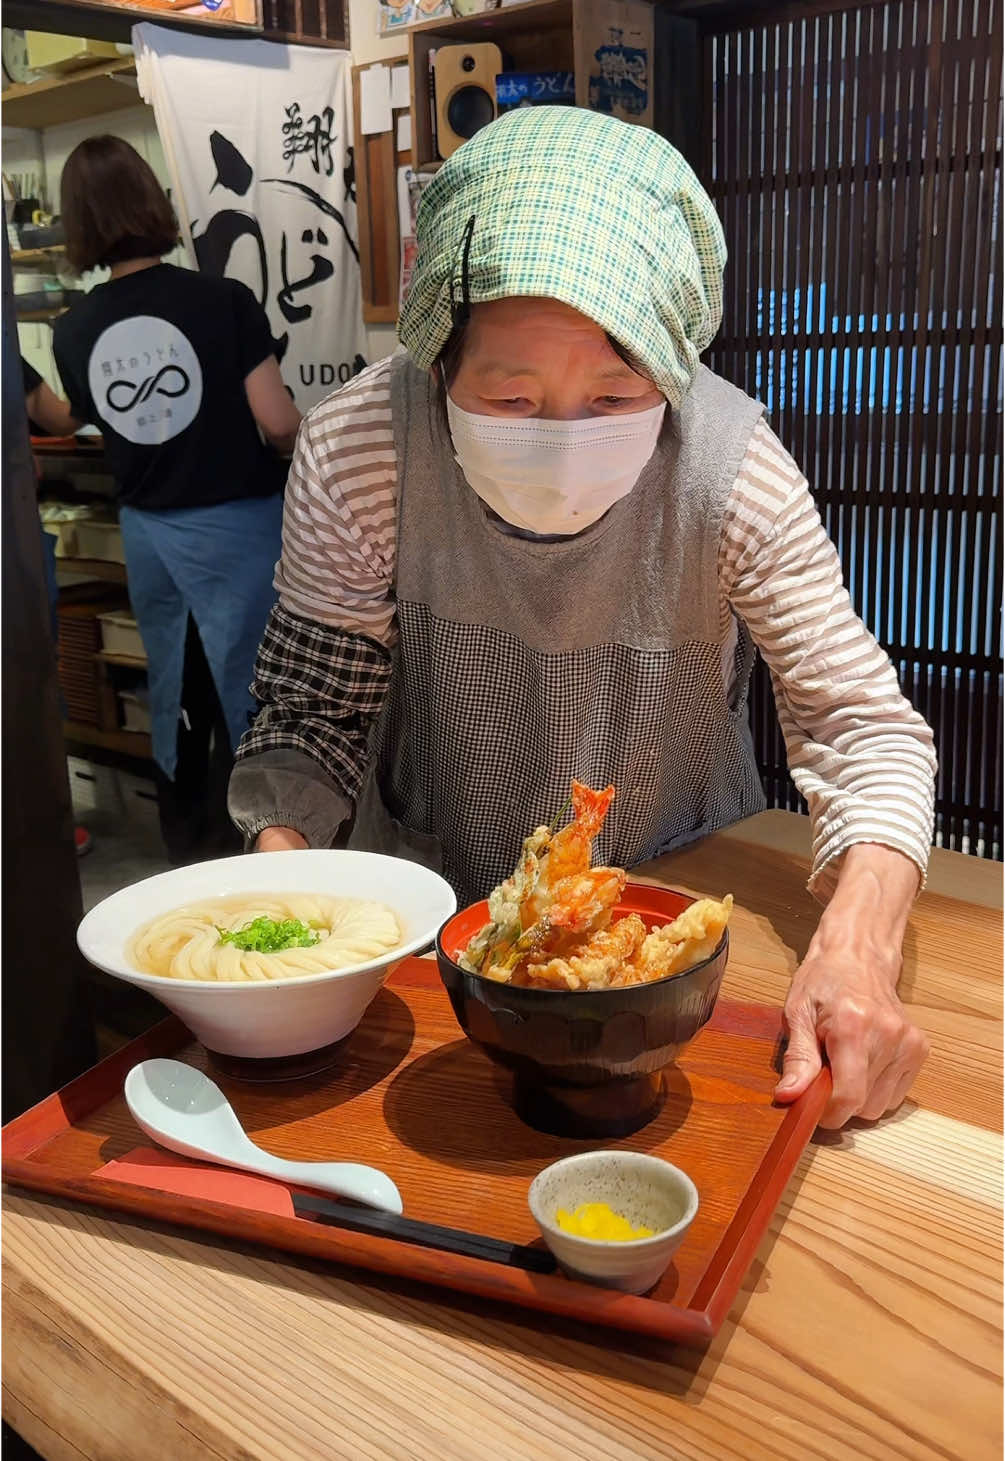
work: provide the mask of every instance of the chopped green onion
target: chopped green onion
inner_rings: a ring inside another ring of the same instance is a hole
[[[252,951],[269,954],[282,952],[289,949],[310,947],[320,942],[320,934],[299,920],[291,919],[279,921],[263,916],[254,920],[241,929],[230,931],[218,928],[221,945],[230,944],[243,951]]]

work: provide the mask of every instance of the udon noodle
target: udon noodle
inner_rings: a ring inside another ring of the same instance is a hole
[[[346,897],[256,894],[213,899],[174,910],[151,921],[136,933],[130,950],[133,963],[142,972],[180,979],[225,982],[273,981],[310,974],[333,971],[371,960],[395,948],[403,939],[395,913],[379,902]],[[305,947],[292,947],[268,954],[222,941],[221,934],[241,931],[258,918],[267,918],[279,923],[293,919],[306,926],[318,940]]]

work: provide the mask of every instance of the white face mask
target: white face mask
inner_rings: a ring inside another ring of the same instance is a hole
[[[495,513],[514,526],[539,535],[575,535],[599,519],[633,488],[656,447],[666,403],[637,413],[569,421],[488,416],[469,413],[456,406],[447,395],[447,413],[456,458],[469,485]]]

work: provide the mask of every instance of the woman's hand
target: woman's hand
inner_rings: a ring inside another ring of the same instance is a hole
[[[264,829],[259,835],[256,841],[254,851],[259,852],[278,852],[288,850],[300,850],[307,849],[309,845],[305,838],[292,828],[279,826],[272,826]]]
[[[915,866],[898,852],[873,844],[856,844],[847,853],[835,893],[793,981],[783,1011],[789,1039],[781,1079],[774,1094],[780,1102],[792,1102],[805,1091],[819,1072],[825,1054],[831,1066],[833,1094],[821,1120],[822,1127],[838,1128],[853,1116],[876,1119],[902,1102],[930,1049],[926,1036],[910,1022],[896,992],[904,928],[919,878]]]

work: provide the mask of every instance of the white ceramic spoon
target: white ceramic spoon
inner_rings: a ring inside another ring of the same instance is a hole
[[[155,1142],[182,1155],[264,1175],[356,1201],[397,1215],[403,1212],[402,1198],[392,1179],[378,1169],[354,1163],[295,1162],[281,1159],[256,1146],[246,1135],[234,1111],[218,1086],[199,1070],[171,1059],[151,1059],[132,1067],[125,1080],[124,1093],[128,1109],[141,1130]]]

